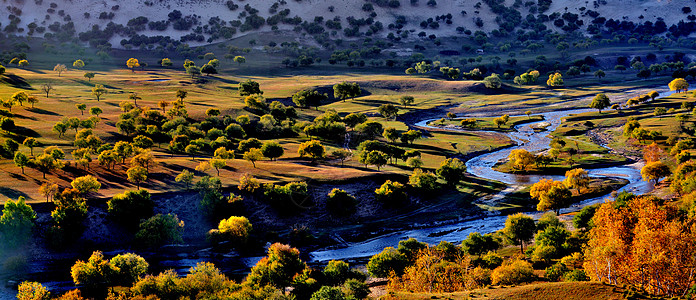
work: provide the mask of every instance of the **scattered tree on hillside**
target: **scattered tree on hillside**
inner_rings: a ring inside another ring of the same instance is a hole
[[[361,90],[358,83],[353,83],[343,82],[333,86],[334,93],[334,97],[338,98],[345,102],[346,98],[354,98],[361,95]]]
[[[668,84],[668,85],[671,91],[676,91],[676,93],[686,92],[688,90],[689,86],[688,82],[685,79],[681,78],[677,78],[673,80]]]
[[[91,79],[95,77],[96,73],[92,72],[86,72],[85,74],[84,72],[84,77],[87,78],[90,83],[91,81]]]
[[[65,65],[61,64],[57,64],[54,68],[53,70],[58,73],[59,78],[63,72],[67,71],[67,67]]]
[[[498,89],[502,87],[502,81],[500,77],[496,74],[494,73],[489,76],[485,78],[484,79],[483,81],[485,86],[490,89]]]
[[[652,181],[656,185],[659,180],[672,174],[670,168],[665,164],[660,161],[655,161],[646,164],[641,170],[641,174],[644,181]]]
[[[97,101],[100,101],[101,96],[109,92],[107,90],[103,85],[99,84],[96,84],[92,89],[92,95],[96,97]]]
[[[595,96],[589,106],[591,108],[598,109],[599,113],[601,113],[601,110],[606,108],[610,106],[611,105],[610,100],[604,93],[600,93]]]
[[[135,68],[140,66],[138,59],[134,58],[129,58],[126,63],[126,65],[133,73],[135,69]]]
[[[524,244],[528,241],[532,239],[536,230],[536,226],[534,220],[530,217],[522,213],[516,213],[518,214],[509,215],[506,220],[505,225],[503,232],[505,238],[515,244],[520,245],[520,253],[524,253]]]
[[[42,85],[42,91],[47,94],[46,95],[47,99],[49,96],[49,94],[51,90],[54,90],[53,86],[51,82],[48,82]]]
[[[238,65],[240,65],[246,62],[246,58],[243,56],[235,56],[233,59],[234,62],[238,63]]]
[[[73,67],[77,69],[82,69],[85,65],[85,63],[81,60],[79,59],[73,62]]]
[[[253,81],[250,79],[247,80],[239,83],[239,88],[238,88],[240,96],[261,95],[264,93],[260,90],[260,86],[258,82]]]
[[[547,85],[550,87],[559,87],[564,85],[564,83],[562,75],[559,73],[549,74],[549,78],[547,81]]]

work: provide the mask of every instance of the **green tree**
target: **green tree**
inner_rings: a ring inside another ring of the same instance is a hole
[[[500,246],[500,242],[491,234],[487,234],[483,235],[477,232],[472,232],[462,243],[462,247],[467,254],[472,255],[476,255],[481,256],[486,253],[497,250]]]
[[[601,113],[601,110],[606,108],[610,106],[611,105],[610,100],[605,94],[601,93],[595,96],[589,106],[591,108],[598,109],[599,113]]]
[[[16,92],[10,97],[14,103],[19,103],[22,107],[24,102],[28,101],[29,96],[24,92],[22,91],[17,91],[19,92]]]
[[[135,234],[136,241],[147,246],[159,246],[171,242],[182,242],[182,233],[184,225],[184,222],[179,220],[177,216],[173,214],[161,215],[163,214],[158,214],[150,218],[141,222],[139,226],[139,231]]]
[[[264,93],[260,90],[260,86],[259,83],[250,79],[246,81],[240,82],[238,88],[240,96],[258,95],[262,95]]]
[[[30,160],[24,153],[20,152],[16,152],[14,158],[14,163],[16,166],[21,168],[22,174],[26,174],[24,172],[24,167],[30,164]]]
[[[360,161],[366,165],[373,165],[377,167],[378,171],[379,171],[382,166],[386,164],[387,164],[387,156],[384,152],[376,150],[372,150],[364,154],[364,158]]]
[[[169,67],[173,66],[173,61],[172,63],[171,59],[167,58],[163,58],[161,62],[161,66],[164,67]]]
[[[255,162],[260,160],[264,157],[263,153],[260,149],[256,148],[252,148],[243,153],[243,158],[248,161],[252,163],[253,167],[256,168],[255,163]]]
[[[217,74],[218,72],[216,68],[213,65],[209,64],[205,64],[200,70],[200,72],[205,74],[208,76],[211,74]]]
[[[406,193],[404,185],[396,181],[386,180],[385,183],[375,190],[376,198],[380,201],[384,203],[391,204],[397,204],[407,200],[408,196]]]
[[[466,168],[465,164],[456,158],[450,158],[442,161],[439,167],[436,171],[436,174],[444,180],[450,185],[455,185],[465,178]]]
[[[52,155],[48,154],[43,154],[33,159],[32,163],[37,169],[43,173],[43,179],[46,179],[46,173],[51,172],[57,169],[63,169],[64,164],[61,160],[55,159]]]
[[[345,102],[346,98],[355,98],[361,94],[361,90],[358,83],[353,83],[343,82],[333,86],[334,93],[334,97],[338,98]]]
[[[87,216],[88,208],[86,201],[76,189],[64,189],[61,193],[57,193],[54,197],[54,201],[56,208],[51,212],[51,216],[58,226],[65,232],[78,232],[78,230]]]
[[[24,244],[31,236],[32,230],[34,223],[33,223],[37,216],[31,206],[25,203],[25,198],[21,196],[17,200],[7,199],[4,205],[0,219],[0,235],[2,238],[4,244],[12,247]]]
[[[599,79],[601,79],[606,76],[606,73],[602,70],[598,70],[594,72],[594,76],[598,78]]]
[[[119,284],[125,286],[131,286],[140,279],[140,277],[146,274],[150,264],[141,256],[131,253],[115,255],[109,262],[119,271],[116,277],[113,281],[114,284]]]
[[[308,156],[313,160],[324,158],[325,154],[325,149],[323,145],[319,141],[315,140],[311,140],[303,143],[299,145],[298,152],[299,156],[302,157]]]
[[[293,102],[299,107],[307,108],[311,106],[317,107],[325,100],[329,97],[325,94],[322,94],[315,90],[303,90],[294,94],[292,97]]]
[[[350,215],[354,213],[356,209],[357,201],[354,197],[344,190],[335,188],[328,194],[328,197],[326,203],[327,208],[333,213],[339,215]]]
[[[106,289],[112,282],[112,280],[118,275],[118,269],[109,262],[100,251],[94,251],[87,262],[79,260],[72,266],[70,271],[73,282],[77,285],[81,285],[90,290],[94,291]]]
[[[98,84],[96,84],[92,89],[92,95],[96,97],[97,101],[100,101],[101,96],[108,93],[107,89],[102,85]]]
[[[414,104],[415,98],[412,96],[410,96],[406,95],[408,96],[403,96],[399,98],[399,101],[401,105],[406,106],[410,106]]]
[[[415,188],[419,189],[424,192],[432,192],[436,191],[438,187],[437,184],[437,176],[430,172],[425,172],[418,168],[413,171],[413,172],[409,179],[409,185]]]
[[[186,73],[191,76],[192,80],[193,79],[201,74],[201,68],[198,67],[194,65],[187,67],[186,68]]]
[[[532,239],[536,230],[536,226],[534,222],[534,219],[522,213],[516,213],[518,214],[509,215],[506,220],[504,230],[503,228],[503,233],[506,239],[517,245],[520,245],[520,250],[522,254],[524,251],[524,244],[528,241]]]
[[[107,203],[107,212],[114,217],[115,220],[126,223],[131,226],[136,227],[139,223],[141,219],[145,219],[151,217],[154,209],[154,203],[149,192],[145,190],[139,190],[137,191],[126,191],[123,193],[113,196]]]
[[[232,60],[240,65],[246,62],[246,60],[244,56],[235,56]]]
[[[338,287],[322,286],[319,290],[312,294],[310,300],[349,300],[349,298],[343,293],[342,289]]]
[[[386,139],[393,143],[400,138],[400,133],[393,127],[388,127],[386,128],[385,128],[383,133],[382,136]]]
[[[388,278],[392,272],[397,276],[403,274],[405,269],[409,262],[407,256],[398,251],[392,247],[387,247],[381,252],[371,257],[366,266],[369,274],[374,277],[381,278]]]
[[[392,104],[384,104],[380,106],[379,105],[378,111],[383,117],[387,119],[391,119],[395,118],[398,114],[399,108]]]
[[[250,274],[247,276],[246,281],[257,286],[271,285],[277,288],[283,288],[289,286],[296,275],[300,273],[306,268],[306,264],[300,259],[300,252],[295,248],[279,243],[274,243],[269,247],[267,256],[261,259],[251,270]]]
[[[194,174],[187,170],[185,169],[181,171],[181,173],[176,176],[175,179],[176,182],[182,182],[186,185],[186,189],[189,189],[191,184],[192,183],[194,178]]]
[[[78,177],[71,182],[71,186],[75,189],[81,194],[85,194],[91,192],[97,192],[101,188],[101,184],[94,176],[90,175]]]
[[[483,79],[483,81],[486,88],[493,89],[498,89],[502,87],[502,80],[497,74],[493,73],[489,76]]]
[[[128,181],[135,183],[136,183],[137,187],[138,191],[140,187],[140,185],[143,181],[147,180],[148,175],[148,171],[146,168],[139,166],[134,166],[130,168],[126,171]]]
[[[92,72],[88,72],[84,73],[84,78],[87,78],[90,83],[91,81],[91,79],[95,77],[96,73]]]
[[[275,141],[269,141],[265,143],[264,143],[262,147],[261,148],[262,155],[272,160],[272,161],[280,157],[284,154],[284,150],[282,146],[278,143]]]

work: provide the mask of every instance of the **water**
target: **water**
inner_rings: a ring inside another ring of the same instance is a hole
[[[337,248],[326,248],[311,252],[310,256],[313,261],[322,262],[331,260],[363,258],[371,256],[380,252],[386,247],[395,247],[399,241],[410,238],[415,238],[420,241],[433,245],[443,241],[458,243],[467,238],[470,233],[479,232],[483,234],[497,231],[503,228],[507,216],[498,215],[479,219],[467,220],[445,225],[426,228],[405,230],[376,237],[366,241],[351,244],[345,247]],[[493,166],[501,160],[506,159],[512,150],[523,149],[533,152],[542,151],[549,148],[550,137],[547,132],[553,132],[561,123],[563,118],[572,114],[577,114],[592,111],[591,109],[576,109],[541,113],[545,120],[537,122],[523,124],[515,126],[516,131],[507,133],[508,137],[519,145],[512,147],[480,155],[471,159],[466,162],[467,171],[478,177],[499,181],[511,186],[528,185],[536,182],[543,178],[562,180],[565,176],[555,175],[523,175],[502,173],[494,170]],[[653,187],[651,183],[643,181],[640,172],[643,165],[638,163],[628,165],[591,169],[586,169],[591,177],[618,177],[628,180],[628,184],[617,191],[630,191],[635,194],[643,194],[651,191]],[[588,205],[604,202],[608,195],[588,199],[560,211],[563,213],[577,211]],[[541,122],[550,124],[548,131],[536,132],[532,129]],[[427,124],[438,119],[428,119],[416,123],[415,126],[427,128],[436,128]],[[669,96],[674,92],[661,91],[661,97]],[[529,213],[537,219],[543,212]],[[507,191],[503,191],[498,197],[503,198]]]

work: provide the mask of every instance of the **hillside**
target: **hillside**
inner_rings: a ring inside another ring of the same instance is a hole
[[[317,35],[325,34],[334,37],[350,38],[371,35],[386,37],[393,33],[393,40],[405,39],[414,40],[432,35],[440,37],[463,35],[479,30],[496,36],[503,35],[496,32],[503,28],[508,32],[527,31],[538,31],[540,24],[553,31],[576,31],[586,35],[593,34],[589,28],[598,19],[615,20],[619,22],[630,20],[637,24],[649,21],[654,23],[662,17],[667,28],[681,21],[689,22],[692,1],[681,0],[667,1],[648,1],[644,0],[583,2],[564,0],[527,2],[519,1],[482,1],[372,0],[330,0],[326,1],[308,0],[208,1],[145,1],[139,0],[113,1],[73,0],[69,1],[31,0],[15,0],[6,5],[2,22],[5,32],[22,36],[43,37],[47,34],[56,35],[89,32],[95,25],[104,32],[81,35],[79,39],[99,44],[104,37],[115,47],[137,47],[144,38],[156,36],[171,37],[171,40],[156,40],[163,46],[172,41],[185,42],[192,46],[218,42],[256,32],[285,31],[311,35],[321,44],[328,37],[316,38]],[[578,26],[563,27],[572,22]],[[135,36],[136,40],[120,42]],[[152,49],[158,43],[148,43]],[[182,12],[180,17],[174,11]]]

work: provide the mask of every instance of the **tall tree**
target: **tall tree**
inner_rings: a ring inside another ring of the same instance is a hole
[[[532,239],[536,230],[536,226],[534,222],[534,219],[529,216],[522,213],[516,213],[518,214],[509,215],[506,220],[504,230],[503,228],[503,233],[506,239],[507,239],[515,244],[520,245],[520,249],[521,253],[524,253],[524,244],[528,241]]]

